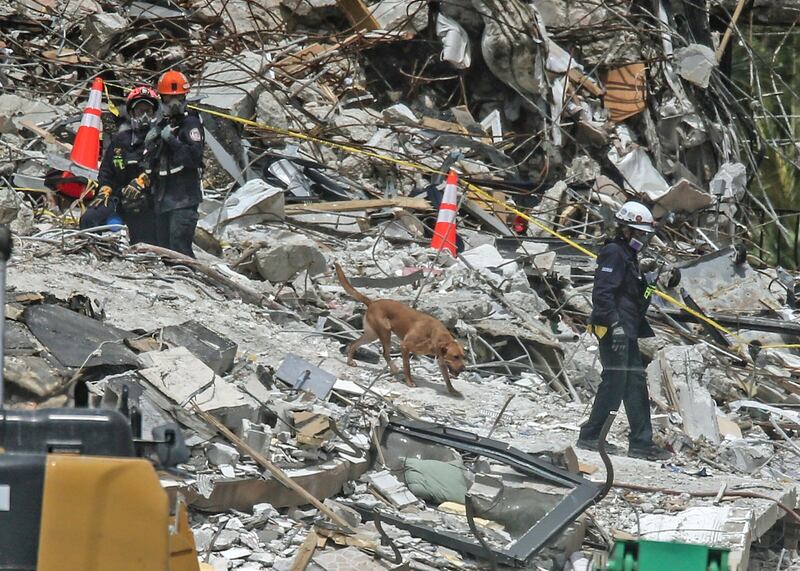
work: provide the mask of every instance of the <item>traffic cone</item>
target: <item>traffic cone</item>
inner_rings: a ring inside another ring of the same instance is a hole
[[[446,249],[455,257],[457,252],[456,245],[456,225],[455,221],[458,207],[457,204],[457,193],[458,177],[456,173],[451,170],[448,175],[445,187],[443,198],[440,205],[437,221],[431,243],[431,248],[438,250]]]
[[[75,138],[70,156],[70,161],[76,168],[77,173],[65,171],[61,177],[69,179],[78,176],[85,176],[96,179],[98,168],[100,148],[100,135],[102,131],[101,112],[101,104],[104,85],[102,78],[96,77],[90,91],[89,100],[83,114],[82,121]],[[68,196],[78,199],[84,193],[85,184],[78,182],[63,182],[58,185],[59,191]],[[91,199],[94,193],[92,192],[83,198]]]

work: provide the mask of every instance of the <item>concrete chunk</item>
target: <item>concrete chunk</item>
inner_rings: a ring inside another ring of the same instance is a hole
[[[216,466],[225,465],[223,464],[233,465],[237,463],[240,457],[240,455],[236,449],[228,445],[220,443],[212,443],[206,448],[205,452],[206,456],[210,463]]]
[[[707,46],[699,44],[691,44],[685,47],[675,50],[674,55],[678,74],[684,79],[705,89],[708,87],[711,74],[717,64],[715,54],[713,50]]]
[[[383,30],[396,30],[401,29],[406,31],[419,32],[425,29],[428,24],[428,1],[416,0],[383,0],[373,7],[372,14]]]
[[[334,117],[334,124],[342,130],[350,140],[363,143],[367,143],[378,130],[375,124],[378,118],[377,114],[373,114],[361,109],[348,109],[342,111]]]
[[[324,505],[331,509],[335,513],[343,519],[350,527],[354,529],[362,523],[362,516],[355,510],[343,505],[336,501],[329,498],[324,501]]]
[[[238,347],[234,342],[209,329],[197,321],[191,320],[178,325],[163,327],[162,333],[163,339],[169,343],[185,347],[194,355],[213,370],[217,374],[222,375],[232,368]]]
[[[280,244],[260,250],[255,255],[255,261],[258,272],[264,279],[273,283],[288,283],[305,271],[311,276],[321,274],[327,270],[327,265],[324,256],[313,244],[295,241],[295,243],[285,244]]]
[[[116,13],[107,13],[103,12],[91,16],[86,24],[83,28],[83,36],[86,41],[84,46],[89,53],[93,53],[102,58],[110,49],[115,36],[128,28],[128,23],[127,19]]]
[[[401,509],[404,507],[412,505],[420,501],[410,491],[406,486],[387,470],[383,470],[366,476],[366,480],[384,497],[397,507]]]
[[[241,424],[241,436],[247,444],[257,451],[265,455],[269,453],[272,437],[272,430],[268,425],[254,423],[247,419],[242,419]]]

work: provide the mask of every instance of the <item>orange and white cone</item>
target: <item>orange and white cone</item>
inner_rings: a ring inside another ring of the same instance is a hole
[[[94,80],[90,91],[89,100],[83,114],[82,121],[75,138],[70,156],[70,161],[75,167],[76,173],[65,171],[62,176],[66,178],[72,178],[77,175],[96,179],[98,168],[100,149],[100,135],[102,131],[101,112],[101,105],[104,82],[99,77]],[[85,185],[78,182],[65,182],[58,185],[59,191],[68,196],[78,198],[84,193]],[[93,192],[83,198],[92,198]]]
[[[457,196],[458,177],[456,173],[451,170],[448,175],[445,187],[443,199],[440,204],[438,216],[431,243],[431,248],[438,250],[446,249],[455,257],[457,253],[456,244],[457,236],[456,232]]]

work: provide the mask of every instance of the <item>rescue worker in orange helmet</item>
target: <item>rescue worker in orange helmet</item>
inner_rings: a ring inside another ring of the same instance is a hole
[[[144,140],[156,117],[160,100],[157,92],[149,85],[140,85],[130,90],[126,98],[125,109],[125,119],[103,154],[98,174],[99,189],[97,195],[81,218],[80,227],[87,228],[102,225],[116,211],[122,218],[128,228],[129,240],[131,244],[142,242],[156,244],[155,224],[152,200],[146,190],[146,185],[142,180],[144,167],[142,162],[145,149]]]
[[[160,122],[149,130],[146,139],[145,163],[154,201],[156,234],[158,245],[194,257],[192,243],[198,219],[198,208],[202,200],[201,178],[204,141],[204,131],[199,116],[195,113],[187,111],[186,97],[189,92],[189,84],[185,74],[175,70],[169,70],[160,77],[156,88],[160,97]]]

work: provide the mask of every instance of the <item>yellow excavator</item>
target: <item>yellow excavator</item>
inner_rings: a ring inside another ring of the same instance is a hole
[[[211,568],[199,563],[185,503],[179,502],[171,506],[152,462],[136,454],[146,444],[154,445],[161,465],[167,468],[185,460],[186,448],[177,426],[166,427],[150,442],[135,440],[129,419],[117,410],[67,408],[61,409],[17,410],[4,408],[2,370],[0,366],[0,570],[31,571],[197,571]],[[7,226],[0,228],[0,305],[5,308],[6,264],[11,255],[12,237]],[[4,344],[0,342],[0,365],[4,363]],[[4,319],[0,319],[0,340],[4,339]]]

